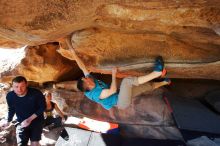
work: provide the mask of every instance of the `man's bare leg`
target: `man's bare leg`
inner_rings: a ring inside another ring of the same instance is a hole
[[[156,78],[165,76],[166,72],[166,70],[164,68],[164,62],[162,56],[158,56],[155,61],[154,67],[154,71],[149,74],[142,76],[138,77],[137,80],[137,81],[139,85],[146,83]]]
[[[119,109],[123,109],[127,108],[130,104],[131,103],[132,91],[132,86],[138,86],[148,82],[154,79],[159,77],[163,77],[166,73],[166,69],[165,71],[164,66],[163,58],[160,56],[159,55],[156,59],[154,69],[154,71],[149,74],[143,76],[135,77],[128,77],[123,79],[120,87],[120,91],[119,93],[117,105]],[[149,84],[147,89],[150,90],[152,89],[152,85],[150,84]]]
[[[152,72],[149,74],[142,76],[140,76],[137,78],[138,82],[139,85],[143,84],[152,80],[161,76],[162,74],[162,72],[152,71],[154,72]]]
[[[168,85],[172,82],[169,80],[163,80],[165,81],[158,82],[154,82],[152,83],[153,89],[156,89],[163,86]]]

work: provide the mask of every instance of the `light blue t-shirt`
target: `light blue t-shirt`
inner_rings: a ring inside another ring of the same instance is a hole
[[[91,90],[84,93],[84,95],[88,97],[89,99],[102,105],[105,109],[109,110],[111,108],[115,105],[117,104],[118,98],[118,93],[113,94],[110,96],[104,99],[101,99],[99,98],[101,93],[103,89],[109,89],[109,86],[103,82],[94,78],[93,78],[95,83],[95,87]],[[88,76],[92,77],[91,75]]]

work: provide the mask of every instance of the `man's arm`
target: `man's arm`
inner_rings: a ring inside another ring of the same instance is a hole
[[[102,91],[99,98],[102,99],[108,98],[108,97],[117,92],[117,87],[116,78],[117,68],[113,68],[115,69],[112,69],[112,80],[111,85],[109,89],[106,89],[102,90]]]
[[[36,104],[38,105],[38,109],[37,110],[34,114],[37,116],[42,115],[44,112],[46,108],[46,101],[44,96],[42,92],[40,90],[38,94],[38,99]]]
[[[6,99],[8,107],[8,113],[7,122],[2,125],[1,126],[5,129],[10,126],[12,120],[15,114],[15,108],[13,104],[13,101],[9,94],[7,94]]]
[[[74,48],[73,48],[71,43],[69,39],[66,39],[66,42],[71,51],[73,56],[75,59],[75,60],[77,63],[79,67],[83,72],[85,76],[89,74],[89,72],[86,67],[82,60],[77,56],[75,51]]]
[[[21,125],[22,127],[26,127],[29,126],[32,121],[33,120],[39,116],[39,115],[43,114],[43,113],[45,110],[46,106],[46,102],[44,97],[42,93],[39,91],[38,99],[36,104],[38,104],[38,108],[36,112],[22,122]]]
[[[6,97],[6,99],[8,107],[8,116],[7,121],[10,122],[11,122],[15,114],[15,108],[13,102],[13,98],[10,94],[9,96],[10,93],[8,93]]]

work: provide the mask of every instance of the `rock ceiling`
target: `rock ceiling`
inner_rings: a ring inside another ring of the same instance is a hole
[[[158,0],[143,1],[137,0],[126,0],[122,1],[116,0],[96,0],[92,1],[86,0],[79,1],[73,0],[56,0],[52,1],[42,0],[13,0],[9,1],[5,0],[0,0],[0,44],[1,48],[18,48],[25,45],[29,45],[25,48],[26,55],[17,66],[6,71],[1,69],[1,75],[10,77],[19,74],[25,75],[29,79],[37,82],[56,81],[61,81],[67,79],[79,74],[79,70],[71,57],[71,51],[66,46],[63,39],[71,36],[73,47],[88,67],[93,72],[104,73],[109,74],[112,66],[118,66],[120,70],[118,77],[130,75],[139,75],[152,69],[152,63],[156,55],[162,55],[166,62],[166,66],[169,72],[168,76],[172,78],[192,78],[215,79],[220,80],[220,0],[192,0],[178,1],[170,0],[166,1]]]

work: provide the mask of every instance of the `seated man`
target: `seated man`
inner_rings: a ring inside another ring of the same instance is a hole
[[[110,87],[103,82],[98,80],[91,76],[86,68],[86,67],[82,61],[76,54],[73,48],[72,47],[70,40],[67,40],[67,44],[70,49],[72,50],[73,56],[75,59],[79,67],[83,72],[85,76],[85,77],[79,79],[77,85],[78,89],[82,91],[89,99],[102,105],[104,108],[108,110],[115,106],[116,106],[120,109],[124,109],[128,107],[129,106],[131,102],[132,92],[132,87],[134,86],[138,86],[140,85],[148,82],[147,86],[146,90],[150,91],[165,85],[171,84],[169,79],[164,79],[162,82],[148,83],[152,80],[159,77],[163,77],[165,75],[166,71],[164,68],[164,64],[163,60],[161,56],[157,57],[155,64],[154,71],[149,74],[143,76],[137,77],[128,77],[123,79],[121,84],[120,87],[120,91],[118,94],[117,91],[116,76],[117,70],[116,68],[112,69],[112,81]]]
[[[66,117],[60,109],[57,104],[51,101],[52,100],[52,96],[51,92],[45,92],[45,95],[44,93],[46,100],[46,108],[44,112],[45,116],[44,127],[48,126],[49,130],[53,128],[54,128],[58,127],[62,125],[62,122],[64,122],[66,118]],[[53,112],[54,110],[60,115],[57,117],[56,118]]]

